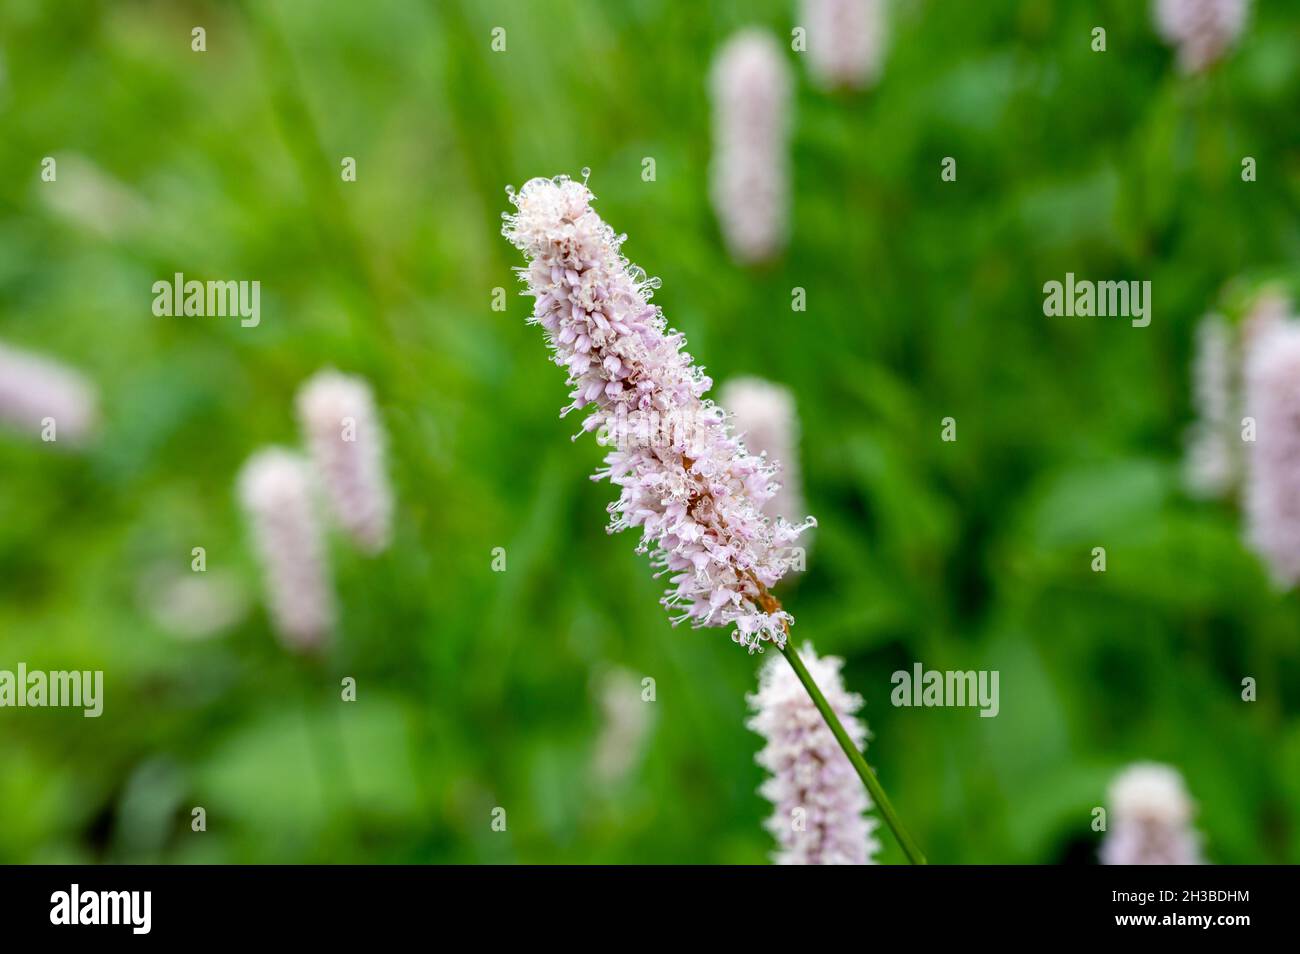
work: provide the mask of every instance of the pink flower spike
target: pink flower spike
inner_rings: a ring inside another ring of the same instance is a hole
[[[1194,808],[1179,772],[1170,766],[1151,762],[1138,762],[1127,767],[1110,785],[1108,831],[1100,853],[1102,863],[1108,865],[1196,865],[1205,863],[1201,853],[1201,837],[1191,824]]]
[[[774,856],[776,863],[801,865],[872,864],[880,846],[873,833],[878,822],[864,813],[873,806],[854,769],[793,669],[783,659],[771,658],[760,671],[760,690],[747,698],[755,714],[747,725],[768,742],[756,759],[770,774],[759,791],[773,803],[774,812],[766,824],[780,846]],[[861,750],[869,735],[856,713],[863,705],[862,697],[846,691],[841,675],[842,659],[817,656],[810,644],[805,644],[798,653],[855,745]]]
[[[1154,0],[1154,16],[1158,31],[1168,44],[1176,48],[1179,69],[1185,74],[1203,73],[1225,56],[1243,31],[1249,12],[1250,0]]]
[[[619,497],[610,507],[610,532],[639,527],[638,551],[649,553],[655,570],[674,573],[662,604],[697,626],[734,626],[733,639],[754,653],[767,641],[783,647],[792,619],[766,591],[795,566],[788,544],[816,522],[810,518],[794,526],[781,517],[769,520],[762,511],[777,488],[774,462],[749,455],[721,412],[705,395],[712,382],[683,350],[685,337],[668,329],[660,310],[649,302],[656,282],[648,279],[620,253],[623,239],[590,207],[594,197],[585,184],[561,177],[531,180],[510,197],[516,211],[506,217],[503,235],[529,259],[520,273],[534,299],[554,303],[554,313],[561,316],[554,327],[540,322],[557,364],[567,369],[572,407],[592,406],[583,430],[598,430],[598,442],[610,449],[597,476],[619,487]]]

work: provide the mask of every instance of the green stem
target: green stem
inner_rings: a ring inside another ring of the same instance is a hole
[[[794,670],[870,794],[872,799],[909,860],[913,864],[926,864],[925,857],[900,820],[878,780],[808,671],[793,645],[792,641],[787,639],[781,651]]]

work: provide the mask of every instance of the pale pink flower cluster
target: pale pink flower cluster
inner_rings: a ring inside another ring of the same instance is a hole
[[[1285,327],[1294,318],[1294,307],[1289,295],[1283,288],[1275,286],[1267,286],[1257,293],[1242,321],[1241,330],[1241,345],[1247,359],[1256,343],[1263,342],[1272,331]]]
[[[1255,439],[1247,448],[1245,500],[1248,542],[1268,566],[1275,583],[1288,588],[1300,581],[1300,323],[1259,308],[1247,325],[1248,338],[1244,374],[1244,415],[1254,419]]]
[[[798,462],[799,424],[793,395],[786,387],[757,377],[738,377],[725,382],[719,393],[721,403],[730,412],[733,427],[750,453],[765,455],[769,460],[780,463],[780,487],[764,507],[764,512],[771,518],[782,517],[793,522],[806,513],[802,493]]]
[[[1221,315],[1211,313],[1202,319],[1197,329],[1192,371],[1192,398],[1197,417],[1189,431],[1185,467],[1185,481],[1192,495],[1207,498],[1225,496],[1232,488],[1237,476],[1240,441],[1234,409],[1237,377],[1234,340],[1231,330]]]
[[[37,191],[48,209],[68,224],[105,239],[118,239],[139,234],[150,219],[150,207],[135,191],[110,175],[90,160],[78,154],[66,154],[58,157],[58,178],[52,183],[43,183]]]
[[[46,438],[48,422],[54,425],[47,431],[55,443],[63,442],[78,443],[89,437],[97,421],[97,393],[95,387],[80,372],[42,356],[0,344],[0,422],[34,439]]]
[[[169,564],[150,568],[141,575],[138,587],[138,605],[162,629],[180,640],[195,641],[215,637],[235,626],[246,616],[249,605],[248,596],[238,577],[232,571],[213,569],[198,573],[190,569],[178,570]]]
[[[1190,74],[1202,72],[1221,59],[1243,31],[1249,10],[1249,0],[1155,0],[1154,16],[1158,30],[1165,41],[1176,48],[1179,67],[1185,73]]]
[[[761,263],[781,253],[787,237],[790,184],[789,145],[792,81],[780,44],[768,32],[749,28],[732,37],[718,52],[710,76],[713,116],[713,152],[710,169],[710,194],[723,236],[734,259],[743,264]]]
[[[611,507],[610,532],[640,527],[639,552],[650,552],[652,563],[672,585],[661,602],[677,615],[672,622],[690,621],[694,626],[733,626],[733,639],[754,652],[767,640],[782,646],[792,618],[765,594],[792,567],[787,548],[814,520],[792,525],[782,519],[767,521],[761,510],[776,490],[773,464],[749,454],[729,429],[724,412],[704,397],[712,382],[684,351],[685,337],[667,327],[660,309],[649,302],[655,284],[621,254],[622,241],[591,207],[593,196],[584,183],[563,178],[531,180],[510,198],[517,212],[507,215],[503,233],[530,261],[520,273],[535,301],[532,322],[542,325],[557,364],[567,370],[571,402],[561,413],[585,409],[584,431],[607,429],[619,419],[653,414],[693,420],[693,426],[674,429],[670,440],[651,446],[615,446],[593,479],[608,478],[620,491]]]
[[[860,89],[876,81],[881,71],[886,35],[885,0],[802,0],[801,22],[807,32],[807,53],[811,73],[815,81],[824,88]]]
[[[383,464],[384,436],[370,387],[363,379],[326,369],[302,384],[296,399],[299,422],[311,459],[277,447],[260,451],[247,461],[238,481],[240,499],[246,510],[263,571],[263,582],[276,632],[291,649],[321,648],[333,627],[335,613],[333,584],[325,559],[324,529],[318,515],[317,500],[322,489],[338,525],[362,551],[372,556],[388,546],[391,536],[393,501]]]
[[[322,649],[333,628],[335,617],[334,595],[326,563],[323,530],[317,514],[312,471],[309,463],[298,454],[274,446],[255,453],[245,464],[238,477],[239,497],[248,517],[261,567],[272,620],[276,631],[288,648],[301,651]]]
[[[804,865],[871,864],[880,846],[873,833],[878,822],[865,814],[872,806],[857,774],[790,664],[775,655],[761,668],[759,691],[747,698],[755,714],[746,724],[768,742],[756,759],[771,774],[759,791],[775,805],[766,826],[777,840],[776,863]],[[855,713],[863,706],[862,697],[846,691],[841,676],[842,659],[818,656],[807,642],[798,653],[855,745],[861,750],[867,741],[867,729]]]
[[[1156,763],[1142,762],[1133,764],[1118,776],[1110,787],[1106,837],[1101,849],[1101,863],[1109,865],[1203,865],[1199,834],[1190,826],[1194,808],[1180,774],[1172,767]]]
[[[644,691],[641,681],[631,672],[621,668],[613,668],[599,674],[593,681],[593,689],[602,714],[602,725],[591,756],[592,775],[604,785],[615,785],[626,778],[639,761],[651,727],[654,708],[643,696]]]
[[[364,553],[375,554],[386,548],[390,539],[393,504],[391,491],[384,468],[384,437],[369,384],[362,378],[327,369],[319,372],[300,387],[296,403],[301,430],[338,524]]]

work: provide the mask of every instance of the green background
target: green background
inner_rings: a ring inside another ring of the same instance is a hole
[[[507,184],[588,167],[601,214],[628,237],[626,254],[663,283],[655,298],[717,382],[745,372],[788,384],[799,405],[808,507],[819,519],[806,574],[784,594],[798,638],[845,659],[848,686],[866,696],[870,762],[933,862],[1092,863],[1098,841],[1090,819],[1113,775],[1132,759],[1166,760],[1184,772],[1212,862],[1300,860],[1300,601],[1274,592],[1242,540],[1237,506],[1189,500],[1180,481],[1195,319],[1269,278],[1287,278],[1300,250],[1300,8],[1264,2],[1228,62],[1203,80],[1180,78],[1143,2],[908,2],[892,4],[889,53],[880,85],[857,96],[819,93],[786,40],[797,16],[792,4],[554,1],[190,3],[4,1],[0,6],[0,338],[79,366],[100,385],[105,424],[85,452],[0,435],[0,667],[104,669],[105,712],[0,709],[0,861],[764,862],[771,848],[745,700],[759,664],[718,630],[672,630],[635,539],[603,532],[610,487],[589,481],[601,451],[557,416],[566,392],[511,272],[521,261],[499,234]],[[291,399],[303,378],[329,364],[372,381],[389,435],[399,517],[393,549],[372,561],[330,538],[342,618],[335,649],[316,666],[282,652],[268,627],[232,482],[243,460],[266,442],[297,443]],[[707,199],[709,57],[734,29],[754,22],[776,31],[797,82],[789,254],[766,270],[730,264]],[[187,573],[195,545],[254,598],[243,621],[213,640],[177,641],[142,610],[151,569]],[[600,781],[589,768],[603,718],[595,687],[613,666],[657,684],[649,729],[623,779]],[[891,707],[890,674],[920,661],[928,668],[999,670],[1002,712]],[[1065,276],[1153,282],[1153,323],[1043,317],[1041,285]],[[153,317],[151,283],[180,271],[190,278],[260,280],[262,321]],[[101,214],[50,194],[87,185],[113,197]],[[342,677],[356,677],[358,702],[338,702]],[[42,157],[59,159],[58,182],[40,181]],[[1092,547],[1107,547],[1108,572],[1090,572]],[[341,157],[356,157],[358,181],[340,182]],[[940,182],[942,157],[957,158],[958,181]],[[192,27],[206,27],[207,53],[190,51]],[[1258,702],[1240,701],[1244,676],[1258,679]],[[191,807],[206,808],[207,832],[190,831]],[[1108,29],[1107,52],[1090,50],[1092,27]],[[1240,181],[1245,155],[1258,160],[1258,182]],[[958,441],[939,441],[944,416],[957,419]],[[792,287],[807,289],[807,312],[790,311]],[[491,572],[492,548],[506,548],[508,571]],[[493,288],[508,288],[508,310],[491,310]],[[491,831],[493,807],[507,809],[507,831]],[[495,26],[506,28],[506,52],[489,49]],[[902,857],[885,831],[884,862]]]

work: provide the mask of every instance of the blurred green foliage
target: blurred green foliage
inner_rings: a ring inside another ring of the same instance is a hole
[[[1181,79],[1142,2],[895,2],[883,81],[863,95],[817,93],[795,53],[794,230],[786,258],[755,273],[727,261],[707,200],[709,56],[734,28],[757,22],[788,38],[793,4],[483,0],[211,3],[6,0],[0,7],[0,337],[82,367],[103,390],[104,427],[84,454],[6,435],[0,442],[0,667],[105,669],[105,716],[94,721],[73,710],[0,710],[0,861],[764,862],[770,849],[745,702],[758,664],[716,630],[671,630],[635,540],[602,532],[609,487],[588,481],[600,451],[556,416],[566,390],[515,292],[516,256],[499,235],[505,185],[589,167],[601,214],[627,235],[626,254],[664,283],[656,299],[716,380],[754,373],[789,385],[799,401],[809,509],[820,519],[807,572],[785,595],[799,638],[847,659],[847,683],[867,698],[868,758],[934,862],[1091,862],[1098,842],[1090,818],[1114,772],[1134,758],[1166,760],[1184,771],[1213,862],[1300,861],[1300,603],[1274,591],[1241,541],[1236,508],[1189,501],[1179,481],[1194,320],[1241,283],[1288,275],[1300,250],[1300,9],[1262,3],[1239,48],[1207,79]],[[400,518],[392,551],[368,561],[337,541],[331,555],[344,616],[334,651],[314,665],[280,651],[259,605],[219,638],[177,641],[144,611],[152,569],[188,573],[192,546],[253,593],[258,582],[232,488],[241,461],[266,442],[297,443],[291,397],[303,378],[326,364],[369,377],[388,427]],[[653,719],[623,778],[593,777],[603,672],[656,680]],[[1152,281],[1155,320],[1143,330],[1112,319],[1044,319],[1041,286],[1065,275]],[[1001,714],[891,707],[889,675],[913,664],[1001,671]],[[172,276],[261,280],[262,324],[152,316],[150,284]],[[49,199],[94,180],[105,209]],[[1091,547],[1108,548],[1108,572],[1090,572]],[[39,181],[45,155],[59,159],[58,183]],[[339,679],[351,675],[359,701],[339,703]],[[358,181],[340,182],[341,157],[356,157]],[[940,182],[942,157],[958,159],[958,181]],[[958,441],[939,441],[942,417],[957,418]],[[1258,702],[1239,700],[1245,675],[1259,680]],[[207,53],[190,51],[192,27],[207,28]],[[207,832],[190,832],[191,807],[206,808]],[[1244,155],[1258,160],[1258,182],[1240,181]],[[489,308],[497,286],[511,290],[508,312]],[[790,311],[792,287],[807,289],[807,312]],[[1106,53],[1089,49],[1095,25],[1108,29]],[[492,548],[506,548],[508,572],[491,572]],[[490,51],[494,26],[506,27],[507,52]],[[490,830],[493,807],[507,809],[507,832]]]

